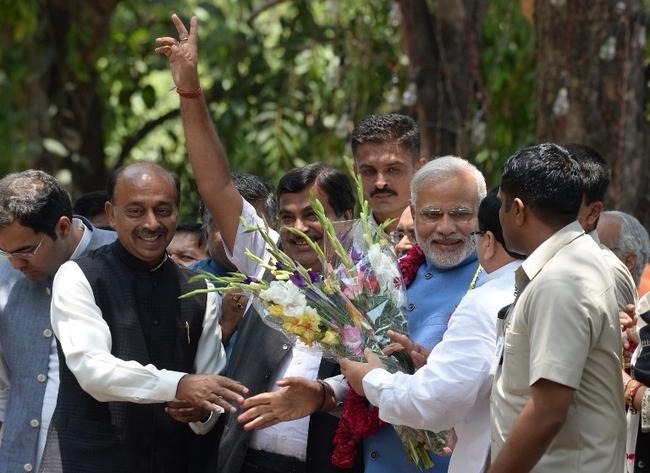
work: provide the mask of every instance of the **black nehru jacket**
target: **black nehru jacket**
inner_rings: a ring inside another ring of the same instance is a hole
[[[82,390],[76,379],[64,363],[60,363],[60,386],[58,399],[43,460],[44,471],[70,473],[143,473],[189,473],[202,470],[194,462],[205,454],[197,449],[210,447],[201,437],[193,433],[188,425],[173,420],[164,410],[165,404],[140,404],[125,402],[99,402]],[[196,288],[206,287],[204,283],[189,283],[188,279],[193,273],[178,266],[170,258],[153,271],[129,253],[117,241],[92,252],[76,261],[89,281],[97,304],[110,329],[112,340],[112,355],[125,360],[134,360],[144,365],[152,364],[158,368],[191,373],[205,313],[206,299],[205,294],[182,300],[177,297]],[[51,436],[58,436],[58,442],[48,442]],[[64,358],[59,346],[60,360]]]

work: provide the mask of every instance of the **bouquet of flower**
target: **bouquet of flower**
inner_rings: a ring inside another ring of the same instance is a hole
[[[214,280],[223,286],[215,290],[222,292],[243,291],[255,296],[263,307],[258,311],[268,325],[309,346],[314,346],[330,357],[363,360],[363,349],[370,348],[379,355],[389,371],[414,372],[410,357],[404,353],[388,356],[383,355],[382,350],[390,341],[386,333],[389,329],[407,333],[406,319],[400,309],[405,301],[404,286],[393,250],[383,230],[388,223],[378,227],[372,223],[366,201],[362,206],[359,220],[332,222],[326,216],[322,204],[313,197],[310,203],[324,229],[324,249],[317,245],[304,233],[294,228],[287,229],[304,239],[318,256],[322,264],[322,271],[318,273],[295,262],[278,247],[267,228],[251,227],[246,230],[260,232],[265,241],[272,260],[266,261],[248,251],[246,255],[264,268],[270,277],[258,279],[239,273],[224,277],[200,275]],[[433,464],[429,452],[442,451],[447,436],[401,426],[395,426],[411,461],[420,468],[430,468]],[[349,444],[346,453],[332,456],[339,466],[345,466],[354,460],[348,456]],[[357,179],[357,191],[362,200],[361,185]],[[383,423],[377,419],[373,423],[378,429]],[[351,403],[360,400],[351,393]]]

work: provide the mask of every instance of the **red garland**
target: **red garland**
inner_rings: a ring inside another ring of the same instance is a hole
[[[353,467],[356,455],[357,446],[363,438],[375,434],[380,430],[384,423],[378,416],[378,408],[373,406],[369,406],[366,398],[358,394],[350,388],[346,400],[343,405],[342,415],[333,440],[334,450],[332,454],[332,463],[339,468],[349,469]]]
[[[398,260],[399,268],[403,278],[405,286],[408,287],[414,280],[418,270],[425,261],[425,256],[418,244],[412,246],[406,255],[402,258]]]
[[[378,432],[385,423],[378,417],[378,408],[370,405],[365,397],[358,394],[350,388],[346,399],[343,405],[342,415],[333,440],[334,450],[332,456],[332,463],[339,468],[349,469],[353,467],[358,445],[363,438],[373,435]],[[420,266],[425,262],[425,256],[418,244],[414,245],[405,256],[398,261],[400,270],[406,287],[410,285],[414,279]]]

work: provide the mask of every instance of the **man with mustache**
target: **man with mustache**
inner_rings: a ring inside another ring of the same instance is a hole
[[[498,217],[500,204],[497,198],[497,189],[492,189],[481,202],[478,215],[480,229],[472,234],[476,242],[478,257],[486,276],[478,287],[467,292],[450,318],[449,327],[440,343],[433,348],[426,359],[426,364],[413,375],[401,373],[388,374],[379,358],[367,353],[368,363],[346,361],[341,363],[345,375],[356,391],[365,395],[379,408],[380,417],[385,420],[434,431],[444,431],[453,427],[457,440],[450,460],[449,473],[483,473],[490,446],[490,395],[492,379],[491,367],[496,347],[496,315],[514,300],[514,272],[519,266],[523,257],[507,253]],[[426,352],[402,337],[400,342],[411,351],[415,349]],[[413,359],[418,365],[420,360]]]
[[[52,326],[59,343],[59,353],[62,357],[59,396],[49,432],[43,460],[43,471],[68,473],[113,472],[133,473],[147,471],[178,473],[197,471],[211,446],[203,444],[193,432],[206,433],[218,413],[234,409],[230,402],[240,403],[246,390],[241,384],[217,375],[226,366],[218,319],[219,301],[214,292],[182,299],[178,296],[206,287],[206,282],[189,282],[192,272],[175,264],[167,255],[166,248],[174,233],[179,205],[178,179],[161,167],[151,163],[137,163],[117,170],[108,181],[106,212],[119,240],[61,266],[54,280],[52,296]],[[190,428],[177,420],[193,423]]]
[[[229,414],[219,445],[214,447],[217,463],[216,469],[219,473],[308,471],[313,473],[342,471],[331,464],[332,440],[339,419],[326,413],[318,413],[276,426],[273,413],[286,387],[277,388],[287,376],[301,377],[304,387],[319,399],[332,388],[315,381],[338,373],[338,365],[322,359],[321,355],[313,351],[293,348],[293,343],[281,333],[266,326],[251,305],[243,317],[228,365],[227,375],[244,383],[252,394],[262,394],[264,400],[255,425],[262,424],[264,428],[255,432],[239,423],[236,416]],[[244,256],[247,249],[266,259],[265,243],[258,232],[247,232],[241,222],[242,218],[251,225],[264,225],[250,203],[244,200],[233,183],[226,154],[220,142],[201,92],[197,68],[197,18],[192,18],[189,33],[177,15],[172,16],[180,41],[170,37],[157,38],[157,52],[169,56],[172,74],[179,95],[187,149],[200,194],[221,233],[227,255],[242,273],[260,278],[260,265]],[[288,228],[300,229],[318,244],[322,244],[323,230],[310,203],[310,195],[315,196],[323,205],[327,216],[333,220],[351,219],[355,201],[352,185],[344,173],[316,163],[290,170],[280,180],[277,187],[279,238],[284,251],[304,267],[320,271],[320,262],[316,254],[303,239],[291,233]]]
[[[415,223],[415,233],[418,244],[410,250],[401,266],[407,287],[407,312],[409,336],[417,345],[430,350],[441,340],[447,328],[449,318],[468,289],[476,285],[479,269],[472,233],[477,230],[479,204],[486,193],[486,185],[482,174],[472,165],[462,158],[447,156],[432,160],[417,171],[411,183],[411,208]],[[333,410],[343,397],[339,391],[335,392],[322,403],[322,396],[316,391],[298,390],[299,380],[293,378],[282,386],[292,386],[293,392],[284,391],[286,408],[269,413],[263,403],[264,395],[247,398],[243,405],[249,410],[240,417],[252,429],[279,422],[298,418],[318,410]],[[375,433],[363,439],[364,464],[366,473],[413,472],[421,471],[410,463],[403,447],[392,426],[386,425]],[[435,466],[427,472],[447,472],[449,457],[432,455]],[[257,417],[263,415],[266,420],[260,423]]]
[[[392,113],[381,115],[370,115],[356,125],[351,135],[350,142],[356,171],[361,177],[365,196],[376,222],[380,223],[393,218],[392,224],[386,230],[390,232],[395,229],[402,213],[409,204],[409,185],[415,171],[421,167],[425,161],[420,155],[420,136],[418,126],[412,118],[399,114]]]
[[[52,414],[56,403],[59,380],[58,355],[50,321],[50,309],[52,280],[60,265],[69,259],[78,257],[95,248],[114,241],[115,232],[96,229],[87,219],[74,215],[69,196],[57,180],[43,171],[29,170],[6,175],[0,181],[0,252],[8,258],[0,266],[0,419],[3,429],[3,437],[0,449],[0,471],[38,471]]]
[[[409,337],[417,344],[429,350],[440,342],[447,328],[449,317],[469,288],[477,284],[479,269],[474,243],[470,234],[478,229],[478,207],[486,192],[486,184],[481,172],[463,158],[447,156],[434,159],[421,167],[415,174],[410,184],[411,210],[414,221],[417,244],[405,255],[409,274],[405,278],[407,285],[407,304],[406,315],[408,319]],[[410,462],[392,426],[386,425],[377,433],[363,440],[364,458],[367,473],[414,472],[419,471]],[[428,471],[446,473],[450,458],[433,454],[434,467]]]

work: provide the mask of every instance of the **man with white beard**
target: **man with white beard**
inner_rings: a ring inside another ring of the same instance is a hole
[[[479,267],[474,242],[470,234],[478,229],[478,210],[480,202],[486,194],[486,185],[483,176],[472,164],[458,157],[448,156],[434,159],[418,170],[411,181],[411,207],[415,225],[415,233],[418,244],[409,251],[400,264],[407,288],[406,316],[411,340],[429,350],[440,342],[448,326],[449,317],[469,288],[475,286],[479,275]],[[386,424],[379,432],[363,439],[365,467],[366,473],[402,472],[417,471],[416,467],[410,463],[393,427]],[[435,467],[425,471],[446,472],[448,468],[449,458],[435,455],[433,459]]]
[[[408,319],[409,337],[419,347],[430,351],[441,340],[447,328],[449,319],[459,302],[469,289],[475,286],[479,277],[479,267],[472,233],[478,230],[478,210],[480,202],[486,194],[486,184],[481,172],[464,159],[448,156],[432,160],[417,171],[411,182],[411,205],[418,245],[414,246],[399,263],[407,286],[407,301],[405,314]],[[385,425],[380,430],[363,439],[365,473],[419,472],[418,468],[410,462],[393,426]],[[321,406],[321,411],[333,410],[341,400],[328,395],[324,402],[318,397],[310,400],[309,393],[298,389],[298,379],[289,378],[294,390],[284,393],[287,405],[282,414],[273,418],[274,423],[290,420],[303,416],[309,409],[308,405]],[[447,472],[450,457],[431,455],[435,466],[425,472]],[[251,407],[239,420],[246,422],[256,417],[259,407]],[[244,407],[255,406],[258,402],[255,396],[246,400]]]

